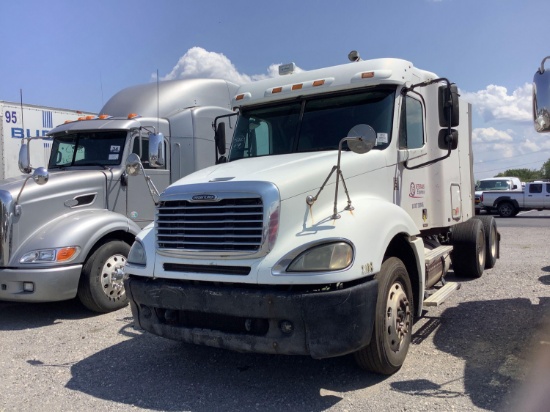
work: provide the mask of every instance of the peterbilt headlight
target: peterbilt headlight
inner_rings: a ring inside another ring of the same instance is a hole
[[[78,255],[81,249],[77,246],[71,246],[65,247],[58,248],[34,250],[23,255],[20,260],[20,263],[24,264],[43,263],[49,263],[53,262],[60,263],[64,263],[69,262],[75,259]]]
[[[146,265],[146,254],[145,249],[143,245],[139,240],[135,240],[131,248],[127,259],[127,263],[130,264],[144,266]]]
[[[345,242],[333,242],[335,243],[324,244],[313,247],[303,252],[293,260],[288,267],[287,272],[332,271],[341,270],[350,266],[353,260],[353,249],[351,245]]]

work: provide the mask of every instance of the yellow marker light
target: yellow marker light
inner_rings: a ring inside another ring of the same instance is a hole
[[[361,74],[361,78],[373,78],[374,76],[374,72],[365,72]]]
[[[81,121],[85,120],[85,117],[78,117],[78,119],[76,120]]]
[[[240,101],[238,100],[243,100],[244,98],[244,94],[240,94],[236,96],[235,100]]]
[[[89,115],[85,117],[85,120],[90,120],[95,119],[96,116],[90,115]]]
[[[103,120],[109,118],[110,116],[106,114],[100,114],[102,115],[98,116],[98,120],[99,119]]]
[[[139,116],[137,115],[139,114],[134,113],[130,113],[127,118],[129,119],[133,119]]]
[[[283,88],[281,87],[276,87],[272,89],[272,92],[273,94],[282,92]]]
[[[299,90],[303,88],[303,84],[296,84],[294,85],[293,85],[291,89],[294,90]]]
[[[325,80],[324,79],[322,80],[317,80],[313,82],[313,85],[314,87],[323,85],[325,84]]]

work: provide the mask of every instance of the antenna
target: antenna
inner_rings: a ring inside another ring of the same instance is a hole
[[[159,105],[160,107],[159,90],[159,72],[157,68],[157,133],[160,133],[160,129],[159,120],[160,112]]]
[[[23,136],[23,140],[25,136],[24,118],[23,102],[22,89],[20,89],[20,98],[21,116],[22,122]]]

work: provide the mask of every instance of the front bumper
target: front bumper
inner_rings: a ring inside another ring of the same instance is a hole
[[[208,283],[193,284],[187,282],[130,276],[125,282],[126,292],[130,300],[133,316],[137,325],[149,332],[169,339],[245,352],[296,355],[309,355],[315,358],[335,357],[355,351],[369,344],[373,327],[378,287],[378,282],[374,279],[341,290],[315,292],[297,291],[297,292],[232,285],[221,286]]]
[[[68,266],[51,268],[37,268],[24,270],[20,269],[10,269],[4,268],[0,269],[0,300],[8,301],[31,302],[46,302],[68,300],[76,296],[82,265],[72,265]],[[25,283],[32,284],[33,291],[25,291],[24,286]]]

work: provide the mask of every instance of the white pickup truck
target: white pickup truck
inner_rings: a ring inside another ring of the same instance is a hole
[[[517,215],[522,210],[541,209],[550,209],[550,182],[545,182],[537,181],[535,182],[526,183],[523,191],[484,191],[480,196],[480,201],[484,208],[490,211],[495,210],[503,217],[512,217]]]
[[[475,188],[475,214],[477,215],[483,210],[491,212],[492,208],[487,206],[481,201],[483,192],[488,191],[522,191],[523,189],[522,183],[518,177],[496,177],[494,178],[486,178],[479,181]]]

